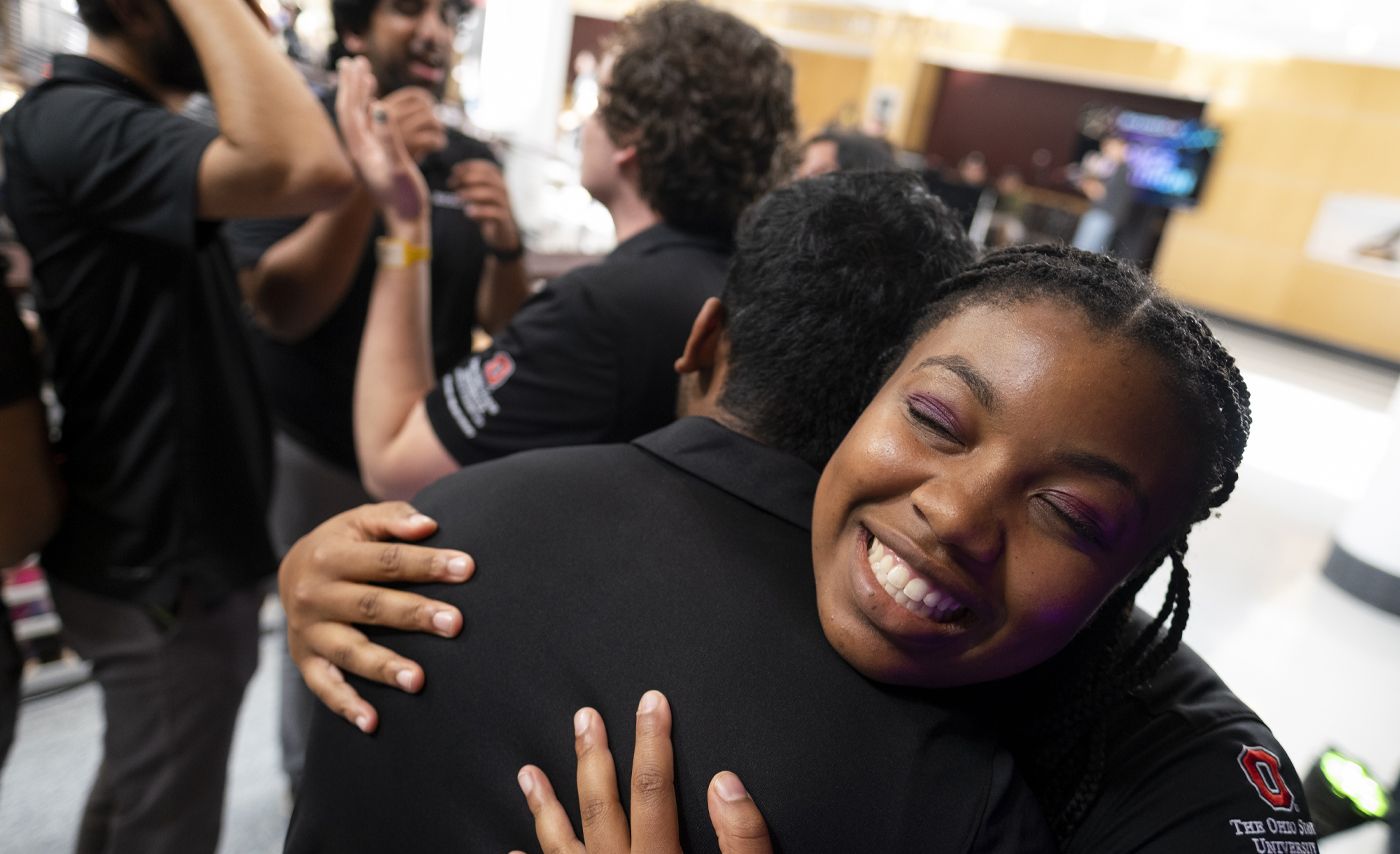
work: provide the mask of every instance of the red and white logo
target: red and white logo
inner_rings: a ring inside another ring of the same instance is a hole
[[[1289,812],[1297,809],[1294,796],[1284,781],[1279,758],[1268,749],[1258,746],[1242,746],[1238,759],[1238,763],[1250,783],[1255,789],[1260,798],[1276,811]]]
[[[482,376],[489,390],[496,390],[512,376],[515,370],[515,364],[509,353],[499,352],[481,366]]]

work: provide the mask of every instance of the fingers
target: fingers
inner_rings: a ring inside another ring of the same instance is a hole
[[[314,585],[307,594],[298,594],[300,615],[314,615],[313,621],[300,620],[303,629],[324,621],[372,625],[437,635],[443,637],[454,637],[460,632],[462,621],[460,611],[450,605],[410,592],[357,583],[331,582]]]
[[[547,777],[540,769],[527,765],[521,769],[518,775],[518,783],[534,818],[536,834],[544,854],[585,854],[586,848],[575,836],[569,817],[559,802]]]
[[[363,732],[370,733],[376,730],[378,723],[377,712],[373,706],[363,700],[335,666],[325,659],[318,656],[306,656],[296,662],[305,683],[320,702]]]
[[[340,670],[411,693],[421,690],[424,680],[423,670],[416,663],[384,647],[372,642],[361,632],[350,626],[329,622],[315,624],[294,638],[289,636],[289,649],[300,666],[299,657],[313,656],[326,659]]]
[[[420,540],[437,531],[436,521],[420,513],[406,501],[386,501],[371,504],[365,504],[334,516],[327,524],[352,530],[362,541],[393,539],[413,541]]]
[[[584,841],[591,852],[626,852],[629,847],[629,833],[626,814],[622,807],[618,791],[614,761],[609,748],[604,724],[596,711],[586,707],[575,714],[574,721],[577,770],[576,778]]]
[[[665,854],[680,854],[671,735],[671,712],[665,696],[658,691],[647,691],[639,704],[636,723],[636,740],[632,770],[631,795],[631,828],[634,845],[640,850]]]
[[[772,844],[766,825],[756,805],[737,776],[726,771],[718,774],[712,779],[708,792],[708,804],[710,817],[717,836],[722,854],[772,854]]]

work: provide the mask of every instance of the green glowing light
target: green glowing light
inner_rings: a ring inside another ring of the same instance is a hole
[[[1320,768],[1331,789],[1336,795],[1349,801],[1360,813],[1378,819],[1386,817],[1390,810],[1390,800],[1383,786],[1372,777],[1366,766],[1333,750],[1328,750],[1320,759]]]

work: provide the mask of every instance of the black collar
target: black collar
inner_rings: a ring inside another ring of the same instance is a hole
[[[732,252],[732,241],[698,233],[681,230],[662,222],[649,227],[620,243],[609,255],[614,256],[643,256],[677,245],[697,246],[728,254]]]
[[[152,103],[160,103],[153,94],[125,75],[107,65],[85,56],[65,54],[55,56],[52,61],[52,72],[50,80],[54,83],[98,84],[121,90]]]
[[[819,473],[797,457],[775,449],[735,432],[708,418],[688,417],[635,440],[634,444],[667,462],[759,508],[805,530],[810,530],[813,499]]]

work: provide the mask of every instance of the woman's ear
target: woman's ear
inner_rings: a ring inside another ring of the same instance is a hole
[[[682,375],[699,372],[707,372],[714,368],[725,328],[726,312],[722,303],[718,298],[712,297],[706,300],[697,314],[682,354],[675,362],[674,367],[677,373]]]

